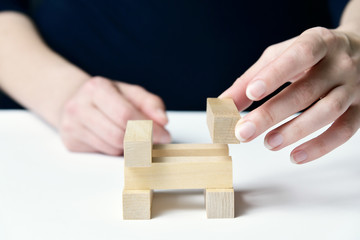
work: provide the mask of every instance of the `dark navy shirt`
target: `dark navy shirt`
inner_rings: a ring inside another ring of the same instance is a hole
[[[51,48],[92,75],[100,75],[112,79],[141,85],[150,91],[161,96],[170,110],[205,110],[205,97],[216,97],[232,84],[234,80],[256,61],[267,46],[289,39],[314,26],[335,27],[346,1],[308,0],[297,1],[281,0],[250,1],[228,0],[177,0],[171,1],[137,0],[37,0],[30,1],[18,0],[0,0],[0,10],[15,10],[24,12],[32,18],[43,38]],[[8,101],[6,106],[13,106]],[[6,105],[3,99],[3,107]]]

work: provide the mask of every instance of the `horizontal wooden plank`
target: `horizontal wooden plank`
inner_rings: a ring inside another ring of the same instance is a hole
[[[186,156],[229,156],[229,149],[227,144],[153,144],[152,157],[157,157]]]
[[[144,189],[195,189],[218,188],[232,188],[233,184],[232,171],[232,159],[228,156],[210,157],[166,157],[154,158],[151,167],[145,168],[131,168],[125,167],[125,171],[124,176],[125,180],[125,184],[124,188],[129,190]]]

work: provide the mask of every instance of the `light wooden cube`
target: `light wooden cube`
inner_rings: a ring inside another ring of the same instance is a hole
[[[207,98],[207,122],[211,137],[214,143],[223,143],[228,144],[235,143],[239,143],[239,141],[235,135],[235,127],[237,123],[240,119],[240,115],[237,108],[232,99]]]
[[[150,167],[152,160],[152,144],[153,122],[150,120],[128,120],[124,138],[124,153],[125,167]]]
[[[151,218],[152,193],[152,190],[124,190],[123,193],[123,219],[128,220],[146,220]]]
[[[232,188],[230,189],[206,189],[205,192],[205,200],[207,217],[210,218],[234,218],[234,211],[235,213],[234,204],[234,189]]]

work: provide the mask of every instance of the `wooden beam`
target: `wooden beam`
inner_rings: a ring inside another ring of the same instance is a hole
[[[232,188],[230,189],[206,189],[205,192],[205,200],[207,217],[210,218],[234,218],[234,189]]]
[[[124,180],[125,178],[125,184],[124,188],[129,190],[132,189],[192,189],[219,188],[232,188],[232,161],[230,156],[223,156],[213,157],[207,156],[209,157],[164,157],[154,158],[151,167],[145,168],[133,168],[125,167]]]
[[[229,149],[227,144],[153,144],[152,157],[164,157],[179,156],[177,157],[186,156],[229,156]]]
[[[237,108],[234,103],[232,99],[228,98],[229,99],[209,98],[207,100],[207,122],[211,137],[214,143],[223,143],[227,144],[234,143],[239,143],[239,141],[235,135],[235,128],[236,124],[240,118],[240,115]]]
[[[128,120],[124,138],[124,158],[126,167],[150,167],[152,159],[152,142],[153,122],[150,120]]]
[[[128,220],[133,220],[150,219],[151,217],[152,194],[152,190],[123,190],[123,219]]]

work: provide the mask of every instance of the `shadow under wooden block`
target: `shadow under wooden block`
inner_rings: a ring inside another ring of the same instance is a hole
[[[152,144],[153,122],[150,120],[129,120],[127,123],[124,139],[124,158],[126,167],[150,167],[152,160]]]
[[[128,220],[146,220],[151,218],[151,211],[152,199],[153,195],[152,190],[123,190],[123,219]]]
[[[228,144],[235,143],[239,143],[239,141],[235,135],[235,128],[236,124],[240,119],[240,115],[237,108],[232,99],[228,98],[229,99],[209,98],[207,100],[207,123],[211,137],[214,143],[223,143]]]
[[[207,217],[210,218],[234,218],[235,211],[234,206],[234,189],[232,188],[230,189],[206,189],[205,192],[205,201]]]

